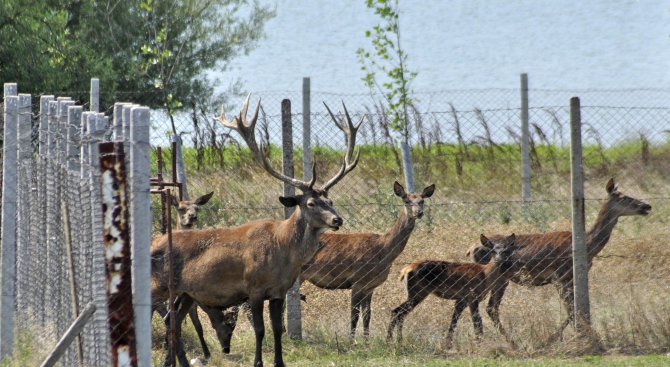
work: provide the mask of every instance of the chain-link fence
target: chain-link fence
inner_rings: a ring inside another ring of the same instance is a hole
[[[334,187],[329,195],[345,224],[338,234],[371,233],[358,239],[333,242],[348,249],[318,252],[311,267],[315,278],[304,277],[301,291],[308,298],[302,307],[303,337],[320,341],[341,340],[351,332],[353,318],[359,314],[358,333],[368,321],[370,338],[384,339],[394,316],[413,290],[439,295],[411,302],[415,308],[404,320],[403,344],[428,353],[444,352],[452,310],[464,308],[475,300],[485,304],[492,289],[501,299],[490,306],[494,318],[483,316],[484,341],[475,343],[479,323],[460,322],[449,352],[467,355],[514,342],[515,350],[541,354],[584,350],[567,336],[561,343],[547,343],[567,319],[565,281],[572,266],[565,246],[571,227],[569,98],[576,94],[582,99],[583,155],[585,175],[587,248],[594,247],[590,272],[591,323],[599,344],[604,348],[638,352],[666,351],[670,337],[667,300],[670,251],[663,244],[669,210],[668,149],[667,133],[670,129],[669,90],[637,90],[529,91],[529,160],[532,171],[530,201],[522,197],[521,117],[520,89],[493,89],[418,93],[416,107],[410,111],[410,139],[417,194],[435,184],[433,195],[399,195],[394,180],[404,185],[398,141],[402,138],[391,127],[378,96],[322,93],[311,93],[309,109],[301,103],[305,97],[302,92],[276,92],[253,95],[263,100],[257,128],[257,141],[270,142],[270,158],[277,171],[281,164],[281,99],[291,99],[296,176],[303,177],[303,146],[309,146],[320,183],[336,174],[344,155],[345,139],[320,101],[324,101],[341,118],[343,101],[354,121],[365,120],[357,136],[361,155],[359,166]],[[83,162],[79,174],[67,170],[67,154],[36,131],[32,140],[38,144],[30,167],[22,163],[17,170],[18,187],[34,187],[29,196],[22,192],[16,200],[31,201],[30,211],[18,214],[16,288],[17,321],[36,327],[36,336],[52,345],[72,320],[73,310],[61,200],[76,219],[70,219],[73,264],[78,293],[79,308],[92,299],[100,307],[81,335],[86,365],[107,365],[110,357],[105,300],[101,241],[94,246],[94,228],[100,228],[101,219],[92,214],[100,194],[90,191],[96,186],[80,173],[94,168]],[[198,227],[235,226],[259,218],[283,219],[284,211],[277,198],[283,193],[279,182],[258,168],[240,136],[214,121],[217,114],[198,111],[170,116],[152,110],[152,146],[169,147],[170,134],[181,133],[188,191],[192,199],[213,191],[214,195],[197,212]],[[624,193],[654,208],[624,205],[613,210],[613,201]],[[423,201],[423,216],[408,220],[414,209],[411,198]],[[160,204],[153,200],[153,233],[159,232]],[[227,100],[228,116],[239,113],[241,98]],[[232,349],[253,355],[253,348],[233,338]],[[66,353],[64,365],[78,365],[75,346]],[[251,332],[248,321],[241,317],[235,336]],[[309,117],[309,144],[303,144],[303,120]],[[506,338],[496,332],[494,322],[497,309]],[[439,298],[458,298],[459,291],[469,301],[443,302]],[[496,260],[480,267],[471,260]],[[532,234],[551,233],[536,241]],[[572,336],[575,330],[569,327],[563,335]],[[619,189],[607,183],[613,176]],[[504,241],[513,232],[516,241]],[[482,244],[481,233],[491,240]],[[635,214],[620,208],[639,209]],[[33,242],[43,246],[23,246]]]
[[[366,324],[371,308],[370,336],[385,337],[396,308],[406,300],[412,277],[435,277],[432,290],[438,297],[429,297],[407,316],[404,325],[404,342],[429,352],[443,351],[453,303],[444,304],[439,298],[459,298],[453,294],[468,293],[467,300],[483,288],[482,303],[493,288],[505,296],[490,305],[494,318],[499,308],[501,324],[516,347],[529,352],[554,350],[572,352],[581,349],[566,338],[563,343],[548,344],[568,317],[572,283],[569,97],[577,95],[582,99],[583,162],[585,172],[586,245],[589,252],[591,321],[601,347],[626,351],[666,351],[670,338],[666,299],[670,293],[666,263],[670,253],[662,243],[668,217],[668,132],[670,131],[669,90],[529,90],[529,160],[532,171],[530,201],[522,197],[520,89],[467,90],[417,94],[418,103],[410,112],[410,139],[417,193],[434,183],[435,194],[424,198],[423,215],[409,229],[402,226],[410,209],[405,199],[394,194],[394,180],[404,184],[399,149],[395,147],[401,137],[389,127],[379,96],[311,92],[308,111],[312,159],[317,162],[318,183],[334,175],[340,166],[346,142],[321,102],[324,101],[340,118],[344,102],[353,120],[365,119],[358,136],[361,164],[330,191],[336,209],[345,222],[342,233],[373,233],[339,241],[331,250],[318,252],[300,291],[306,295],[302,316],[304,337],[340,339],[350,333],[354,318]],[[219,125],[213,112],[173,116],[178,133],[182,132],[188,189],[193,198],[214,190],[214,196],[197,215],[201,227],[238,225],[259,218],[283,219],[283,210],[277,199],[283,193],[279,181],[272,178],[255,165],[240,135]],[[291,99],[296,177],[303,178],[303,92],[274,92],[253,94],[249,115],[259,97],[262,101],[256,139],[271,144],[270,157],[277,171],[281,165],[281,99]],[[505,265],[503,238],[516,233],[515,266],[503,276],[507,281],[489,283],[485,268],[473,265],[468,250],[474,245]],[[476,329],[462,321],[454,335],[453,350],[464,355],[482,347],[474,342]],[[460,270],[473,278],[465,282],[446,275],[458,266],[416,262],[423,260],[469,263]],[[154,113],[154,144],[167,146],[159,138],[172,129],[165,119]],[[484,345],[507,342],[496,333],[493,322],[484,316]],[[239,113],[241,98],[227,101],[227,117]],[[499,246],[482,249],[479,238],[482,233]],[[329,239],[340,235],[323,234],[325,249],[330,249]],[[627,196],[636,199],[617,206],[615,200]],[[461,311],[469,303],[456,302]],[[610,177],[619,185],[608,185]]]
[[[82,366],[108,366],[123,361],[136,361],[135,344],[146,350],[138,354],[147,362],[150,358],[150,308],[148,283],[149,229],[144,240],[137,240],[137,233],[133,232],[135,261],[140,263],[144,252],[146,275],[132,285],[147,297],[133,300],[130,276],[130,245],[127,238],[123,244],[119,239],[134,227],[136,214],[128,221],[126,208],[135,214],[143,202],[146,207],[143,217],[149,227],[148,165],[149,143],[149,109],[126,105],[128,112],[132,110],[136,131],[146,130],[145,140],[126,144],[126,150],[131,149],[129,162],[142,166],[136,147],[144,147],[146,164],[141,174],[127,174],[129,187],[126,192],[125,176],[117,172],[123,168],[122,143],[108,143],[112,138],[131,142],[129,135],[113,136],[114,126],[104,114],[86,111],[68,97],[40,96],[38,108],[32,108],[32,96],[28,94],[17,95],[16,84],[5,84],[3,133],[2,260],[1,274],[3,286],[0,327],[2,331],[2,359],[12,356],[12,364],[35,365],[44,361],[45,365]],[[134,319],[134,305],[145,318]],[[138,178],[144,177],[145,189],[139,190]],[[130,125],[131,119],[118,119],[116,123]],[[101,170],[100,157],[111,163]],[[141,333],[135,334],[133,327],[145,329],[143,339]],[[135,200],[121,203],[129,193]],[[135,266],[132,271],[141,275],[142,269]],[[99,146],[111,151],[99,154]]]

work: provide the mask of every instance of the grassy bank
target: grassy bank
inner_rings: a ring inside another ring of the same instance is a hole
[[[670,216],[670,144],[650,146],[641,141],[629,141],[607,148],[597,145],[584,147],[587,229],[593,223],[606,196],[605,182],[615,176],[623,192],[653,205],[651,216],[621,218],[607,246],[595,260],[590,275],[592,317],[595,335],[603,349],[592,351],[568,327],[563,341],[549,346],[543,344],[565,317],[557,291],[552,285],[531,288],[510,284],[501,307],[501,319],[519,346],[516,350],[510,349],[484,316],[485,338],[477,344],[467,311],[460,321],[453,350],[447,354],[442,346],[454,303],[430,297],[412,312],[405,323],[405,343],[387,346],[382,340],[393,308],[403,301],[406,293],[395,277],[401,267],[416,260],[428,258],[468,262],[464,251],[478,240],[479,234],[539,232],[570,229],[570,164],[568,147],[536,146],[533,154],[532,202],[525,209],[520,200],[520,154],[517,146],[440,145],[412,150],[418,189],[435,182],[437,189],[405,250],[395,262],[389,279],[374,292],[372,317],[372,342],[367,346],[347,341],[350,291],[326,291],[305,283],[302,288],[309,300],[303,307],[305,342],[288,342],[285,350],[286,360],[292,365],[373,366],[392,365],[443,366],[496,365],[509,366],[600,365],[643,366],[666,365],[670,362],[665,355],[670,349],[670,282],[670,249],[667,245],[667,220]],[[284,212],[276,199],[283,189],[278,182],[252,164],[248,151],[241,149],[225,151],[223,161],[216,160],[212,151],[199,167],[196,150],[186,149],[184,153],[192,196],[213,190],[217,193],[199,217],[202,226],[229,226],[260,218],[281,218]],[[393,180],[402,181],[402,174],[392,149],[387,146],[363,146],[360,165],[330,192],[337,210],[345,219],[344,231],[385,231],[394,221],[401,203],[392,193]],[[253,339],[250,324],[242,319],[234,339],[232,360],[218,355],[212,361],[213,365],[249,365],[253,356]],[[320,181],[334,174],[339,167],[342,152],[319,147],[315,152]],[[196,340],[192,334],[188,338],[192,356],[200,355]],[[266,334],[266,363],[271,361],[271,343],[269,330]],[[276,168],[281,166],[279,149],[273,149],[271,157]],[[208,329],[209,346],[218,350],[213,331]],[[296,164],[297,176],[301,176],[301,164]],[[161,352],[157,350],[154,357],[161,359]],[[575,357],[594,354],[598,357]]]

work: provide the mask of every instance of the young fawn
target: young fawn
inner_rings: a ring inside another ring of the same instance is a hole
[[[392,311],[392,317],[387,334],[387,342],[391,342],[393,335],[393,328],[398,327],[397,337],[399,342],[402,338],[402,330],[404,318],[429,295],[433,294],[438,297],[456,301],[447,337],[447,345],[449,349],[457,322],[466,306],[469,307],[475,331],[479,337],[483,334],[482,320],[479,311],[479,304],[491,290],[500,284],[504,284],[517,268],[513,255],[516,250],[515,235],[512,234],[500,242],[492,243],[483,233],[480,237],[481,243],[493,249],[495,253],[492,261],[485,265],[470,263],[460,263],[430,260],[421,261],[405,266],[401,271],[400,279],[405,283],[407,291],[407,300]]]

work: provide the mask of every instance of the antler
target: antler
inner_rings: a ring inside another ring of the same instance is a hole
[[[247,120],[247,114],[250,98],[249,94],[245,100],[239,115],[233,117],[232,122],[225,118],[224,106],[222,104],[221,115],[216,119],[224,126],[230,128],[238,132],[246,143],[255,158],[270,175],[303,191],[311,190],[316,180],[316,172],[314,164],[312,168],[313,173],[311,181],[308,182],[295,179],[278,172],[273,169],[266,155],[269,151],[268,147],[262,144],[260,150],[255,139],[255,128],[261,103],[260,98],[250,121]]]
[[[345,133],[345,141],[347,145],[347,150],[342,167],[340,169],[337,174],[322,186],[322,190],[327,191],[338,182],[352,170],[355,168],[358,163],[360,156],[360,149],[359,149],[353,162],[351,162],[355,146],[357,132],[364,120],[364,116],[354,125],[344,103],[343,101],[342,103],[344,110],[344,118],[338,120],[324,101],[324,105],[338,128]]]

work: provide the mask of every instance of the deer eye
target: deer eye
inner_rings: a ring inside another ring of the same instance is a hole
[[[311,200],[308,200],[306,205],[308,206],[306,207],[314,207],[315,205],[315,204],[314,200],[310,199]]]

